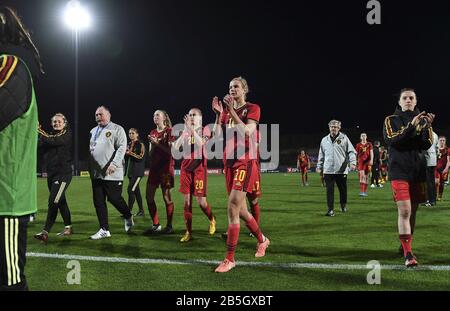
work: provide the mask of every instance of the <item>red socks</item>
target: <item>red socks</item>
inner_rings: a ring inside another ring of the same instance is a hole
[[[360,191],[365,193],[367,190],[367,188],[368,184],[362,183],[360,183]]]
[[[191,233],[192,231],[192,205],[191,205],[185,203],[184,208],[184,217],[187,230],[187,231]]]
[[[256,218],[251,217],[246,223],[247,228],[248,228],[253,235],[257,238],[259,243],[262,243],[263,241],[263,236],[261,231],[255,219]]]
[[[227,247],[227,253],[226,258],[229,260],[234,262],[234,257],[236,248],[238,241],[240,229],[240,224],[229,224],[228,226]]]
[[[208,203],[206,207],[206,208],[201,207],[201,208],[204,213],[208,218],[211,221],[213,218],[212,211]]]
[[[260,223],[260,210],[259,203],[253,204],[250,203],[251,211],[251,213],[259,226]]]
[[[174,210],[174,204],[172,203],[170,203],[166,205],[167,221],[167,225],[170,226],[172,225],[172,222]]]
[[[148,205],[149,212],[150,214],[154,225],[159,224],[159,221],[157,211],[156,203],[154,202],[150,203]]]
[[[413,236],[410,234],[399,234],[399,238],[403,248],[405,258],[408,252],[412,253],[412,246],[411,248],[412,238]]]
[[[442,197],[444,188],[444,183],[442,183],[444,182],[440,183],[438,188],[438,192],[437,192],[439,197]]]

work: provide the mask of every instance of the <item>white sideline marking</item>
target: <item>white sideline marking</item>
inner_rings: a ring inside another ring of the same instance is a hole
[[[101,262],[124,263],[151,264],[184,265],[217,265],[220,261],[208,260],[181,260],[134,258],[108,257],[87,256],[64,254],[53,254],[28,252],[27,257],[59,259],[92,261]],[[276,268],[299,269],[305,268],[308,269],[320,269],[343,270],[370,270],[366,265],[346,264],[333,264],[311,263],[284,263],[262,262],[255,262],[237,261],[238,266],[274,267]],[[450,266],[440,265],[420,265],[417,267],[410,270],[450,271]],[[404,265],[382,265],[381,270],[404,270],[406,269]]]

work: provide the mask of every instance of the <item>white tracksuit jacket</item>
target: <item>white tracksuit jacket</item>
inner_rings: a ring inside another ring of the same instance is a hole
[[[321,142],[319,152],[317,167],[325,174],[348,174],[349,165],[356,165],[356,152],[352,144],[347,136],[343,133],[339,133],[337,138],[333,142],[331,138],[331,134],[324,137]]]

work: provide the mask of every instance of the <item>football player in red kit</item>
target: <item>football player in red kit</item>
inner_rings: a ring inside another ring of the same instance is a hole
[[[174,186],[174,161],[171,152],[171,145],[173,141],[172,130],[172,125],[167,112],[160,110],[156,110],[153,117],[154,122],[157,127],[148,134],[149,144],[149,153],[150,165],[149,176],[147,181],[146,196],[148,207],[153,223],[152,227],[145,231],[146,234],[160,232],[169,234],[173,234],[172,222],[174,206],[171,196],[171,190]],[[162,230],[159,221],[156,204],[154,199],[156,190],[160,185],[163,197],[166,206],[167,222],[166,227]]]
[[[380,156],[381,160],[380,171],[381,171],[380,184],[384,184],[388,179],[388,153],[387,149],[383,146],[380,146]]]
[[[226,186],[229,194],[228,205],[228,220],[227,255],[223,262],[214,271],[221,273],[230,271],[236,265],[234,257],[240,230],[240,217],[244,220],[249,230],[258,240],[255,257],[263,257],[270,242],[268,238],[263,235],[254,217],[248,212],[246,202],[246,194],[253,192],[255,184],[258,180],[257,141],[257,126],[260,119],[260,109],[258,105],[246,102],[246,95],[248,91],[248,85],[245,79],[239,77],[233,79],[229,85],[229,94],[225,96],[223,103],[215,96],[212,102],[212,108],[216,115],[215,127],[213,132],[215,136],[221,136],[223,132],[226,140],[224,156]]]
[[[357,153],[357,166],[359,174],[360,184],[360,193],[359,195],[364,197],[367,196],[367,189],[369,181],[368,177],[370,169],[370,167],[373,163],[373,147],[371,143],[367,141],[367,134],[363,133],[360,135],[361,142],[357,144],[355,149]]]
[[[440,202],[442,199],[444,184],[448,177],[448,173],[450,165],[450,148],[447,147],[446,142],[446,137],[440,135],[438,143],[438,156],[437,165],[435,171],[435,179],[437,190],[438,197],[437,198]]]
[[[310,168],[310,161],[309,157],[304,150],[301,150],[298,156],[297,163],[297,167],[299,171],[301,174],[302,182],[303,186],[308,186],[308,171]]]
[[[195,197],[200,207],[209,220],[209,234],[214,235],[216,228],[216,220],[206,199],[207,193],[207,161],[205,145],[211,134],[209,132],[207,127],[202,128],[202,113],[200,109],[196,108],[192,108],[184,118],[185,127],[183,133],[177,140],[174,145],[177,150],[183,145],[184,156],[181,165],[180,186],[179,191],[184,195],[184,215],[186,227],[186,231],[180,242],[189,242],[192,238],[192,198]]]
[[[259,147],[260,137],[260,133],[258,130],[257,134],[258,140],[258,145],[257,158],[258,168],[257,172],[258,176],[251,193],[247,192],[246,196],[248,200],[248,203],[250,207],[250,211],[255,220],[260,226],[260,212],[259,199],[262,195],[261,183],[260,166],[260,156]],[[227,240],[228,236],[228,232],[226,232],[221,235],[223,239]],[[250,236],[253,237],[253,235],[250,231]]]
[[[262,195],[261,185],[260,162],[259,141],[260,141],[259,132],[257,134],[258,138],[257,153],[257,177],[253,187],[252,192],[247,192],[246,196],[248,200],[250,207],[250,211],[252,215],[256,221],[259,226],[260,222],[260,214],[259,199]],[[252,233],[249,234],[252,235]]]

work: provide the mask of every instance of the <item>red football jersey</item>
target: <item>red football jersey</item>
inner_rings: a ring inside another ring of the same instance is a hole
[[[174,168],[174,161],[171,154],[170,149],[171,148],[170,143],[176,139],[172,135],[172,130],[170,127],[166,127],[163,131],[159,132],[155,129],[150,132],[149,136],[156,138],[161,145],[165,147],[166,150],[152,144],[152,149],[149,156],[150,158],[150,172],[166,173],[173,172]]]
[[[207,167],[206,145],[206,141],[211,137],[211,132],[208,127],[202,127],[197,130],[197,134],[204,140],[205,144],[201,147],[196,145],[195,136],[191,135],[187,137],[190,150],[190,155],[181,161],[181,169],[186,169],[190,171],[194,171],[198,167],[208,168]]]
[[[447,148],[439,149],[438,148],[437,163],[436,169],[441,170],[445,169],[447,162],[450,149],[450,148],[445,147]]]
[[[301,168],[302,167],[307,167],[309,163],[309,156],[305,154],[305,156],[298,155],[298,160]]]
[[[357,156],[358,162],[363,162],[361,163],[369,162],[370,160],[370,151],[373,150],[373,147],[371,143],[370,142],[366,142],[366,144],[359,143],[357,144],[355,149],[357,153]]]
[[[238,133],[235,133],[235,123],[226,109],[221,115],[221,123],[223,127],[226,141],[224,153],[224,164],[229,167],[236,165],[241,165],[253,160],[257,160],[258,146],[258,132],[256,129],[251,136],[246,136],[244,140]],[[260,109],[259,105],[248,102],[237,110],[235,111],[244,124],[247,124],[248,120],[253,120],[259,123],[260,117]]]

